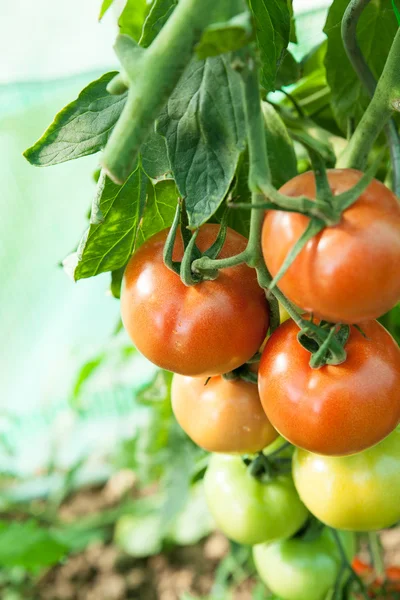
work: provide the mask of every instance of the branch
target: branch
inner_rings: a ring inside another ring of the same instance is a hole
[[[150,47],[145,50],[137,47],[135,52],[133,48],[130,54],[125,53],[123,65],[129,84],[129,89],[127,102],[106,146],[101,163],[105,171],[114,182],[122,184],[131,172],[141,145],[145,140],[159,114],[178,82],[182,74],[192,57],[193,47],[199,40],[204,29],[214,21],[219,3],[214,0],[180,0],[174,11]],[[119,40],[128,37],[120,35]]]
[[[377,84],[375,92],[369,105],[354,133],[345,151],[339,159],[337,167],[351,167],[364,170],[368,155],[377,137],[390,118],[394,110],[398,109],[400,105],[400,29],[396,34],[381,76]]]
[[[342,22],[342,37],[345,50],[350,61],[357,75],[371,97],[373,97],[376,89],[377,83],[374,76],[363,55],[357,40],[357,28],[360,17],[365,7],[369,4],[370,0],[351,0],[344,14]],[[385,126],[385,131],[390,150],[392,166],[393,166],[393,188],[396,195],[400,196],[400,139],[395,120],[391,119]]]

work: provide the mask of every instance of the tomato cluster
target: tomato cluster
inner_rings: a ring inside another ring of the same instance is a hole
[[[128,263],[121,299],[122,321],[138,349],[156,365],[174,372],[171,394],[173,411],[179,424],[196,444],[213,453],[204,479],[206,498],[217,525],[228,537],[240,543],[254,545],[254,560],[261,577],[274,593],[286,600],[323,600],[342,572],[344,553],[349,561],[354,555],[353,536],[347,532],[375,530],[395,524],[400,518],[400,431],[396,429],[400,421],[400,349],[391,336],[375,319],[400,300],[400,279],[396,271],[400,261],[400,206],[396,197],[381,183],[374,180],[351,207],[345,210],[338,225],[326,228],[305,245],[279,282],[281,290],[303,312],[312,313],[312,323],[350,324],[345,344],[347,359],[341,364],[326,364],[317,369],[310,367],[310,350],[299,343],[299,326],[286,316],[265,342],[269,324],[269,309],[264,290],[259,287],[256,272],[244,263],[220,270],[216,278],[188,286],[163,262],[163,250],[169,231],[160,232],[141,246]],[[262,254],[271,275],[278,273],[288,253],[306,229],[309,219],[298,213],[268,211],[262,230]],[[353,170],[329,170],[328,180],[334,194],[343,193],[358,182],[362,174]],[[288,196],[304,195],[315,199],[315,180],[311,172],[292,179],[282,190]],[[229,258],[245,251],[247,240],[229,228],[219,258]],[[207,223],[199,230],[196,245],[203,253],[216,241],[219,226]],[[181,262],[185,248],[181,234],[176,236],[172,260]],[[315,517],[320,521],[320,532],[309,540],[307,532]],[[262,349],[259,367],[246,365]],[[281,445],[282,437],[296,447],[294,453]],[[343,530],[335,537],[329,527]],[[248,374],[258,377],[258,387]]]

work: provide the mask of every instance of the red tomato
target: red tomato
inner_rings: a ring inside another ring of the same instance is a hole
[[[334,455],[347,455],[356,453],[376,444],[390,433],[400,421],[400,349],[387,331],[376,320],[362,323],[362,329],[366,337],[355,327],[351,327],[349,340],[346,345],[347,359],[343,364],[335,366],[328,365],[316,370],[309,367],[310,353],[301,346],[297,339],[299,329],[293,321],[289,320],[279,327],[270,337],[263,352],[259,369],[259,387],[261,402],[270,421],[280,434],[293,444],[317,454]]]
[[[400,279],[398,272],[400,261],[400,202],[386,186],[374,179],[356,202],[343,213],[340,223],[333,227],[328,227],[309,241],[279,282],[279,287],[295,305],[323,319],[334,322],[354,323],[379,317],[395,305],[400,299]],[[262,248],[266,264],[273,277],[277,274],[288,253],[307,227],[310,219],[300,214],[277,211],[268,211],[264,222],[262,234]],[[307,172],[296,177],[284,185],[280,191],[289,196],[303,195],[315,199],[315,181],[313,172]],[[358,171],[350,169],[328,170],[329,183],[334,194],[340,194],[356,184],[362,174]]]
[[[212,377],[207,383],[205,378],[195,378],[178,375],[174,375],[172,384],[171,397],[173,411],[178,422],[184,430],[195,443],[211,452],[234,453],[254,453],[264,448],[277,438],[278,434],[269,422],[261,405],[257,385],[238,379],[229,382],[221,376]]]
[[[269,323],[268,307],[264,292],[258,285],[255,271],[244,264],[220,271],[217,280],[207,281],[188,287],[184,285],[178,275],[165,266],[163,260],[163,250],[168,230],[164,230],[151,238],[134,253],[127,266],[124,279],[125,283],[121,296],[121,312],[124,325],[138,350],[155,364],[167,370],[191,376],[216,375],[231,371],[246,362],[257,352],[265,337]],[[245,249],[247,241],[243,236],[228,228],[226,240],[219,257],[224,258],[237,254]],[[206,224],[200,230],[197,240],[198,249],[204,251],[215,241],[219,228],[217,224]],[[182,259],[183,245],[179,234],[175,244],[173,259],[177,261]]]

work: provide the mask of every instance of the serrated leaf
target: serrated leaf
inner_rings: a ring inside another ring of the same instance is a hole
[[[31,520],[23,522],[16,522],[0,521],[0,567],[11,567],[18,566],[30,571],[37,571],[43,568],[57,563],[64,557],[67,551],[67,547],[55,539],[50,529],[41,527],[35,520]]]
[[[332,93],[332,104],[335,116],[340,127],[345,133],[349,117],[354,119],[357,124],[369,102],[369,97],[362,84],[358,78],[346,54],[341,37],[341,22],[344,12],[348,5],[348,0],[334,0],[330,8],[324,30],[328,38],[328,45],[325,63],[327,77]],[[361,15],[357,29],[357,39],[364,57],[376,78],[380,76],[395,34],[396,34],[398,27],[393,11],[391,0],[375,0],[368,4]]]
[[[153,186],[149,186],[143,217],[140,223],[137,239],[136,248],[153,235],[166,228],[171,226],[174,218],[179,193],[173,180],[165,180],[159,182]]]
[[[261,82],[264,88],[268,91],[275,89],[275,80],[278,68],[283,57],[283,53],[289,42],[291,27],[291,17],[288,5],[286,0],[249,0],[251,9],[255,19],[257,44],[260,51],[261,61]]]
[[[100,11],[98,19],[100,21],[111,6],[113,4],[114,0],[103,0]]]
[[[264,120],[266,127],[266,136],[268,155],[273,185],[278,188],[292,178],[297,175],[297,160],[292,141],[290,137],[283,121],[273,106],[267,102],[263,102],[262,105]]]
[[[105,146],[112,129],[119,117],[126,99],[126,93],[119,96],[111,96],[106,89],[107,85],[117,73],[111,72],[104,75],[84,88],[77,98],[58,113],[53,122],[38,141],[24,152],[24,155],[30,163],[36,166],[50,166],[98,152]]]
[[[151,8],[144,23],[139,43],[143,47],[148,47],[155,38],[173,11],[177,4],[177,0],[154,0],[151,6]]]
[[[127,0],[124,8],[119,18],[118,23],[121,34],[127,34],[137,41],[140,39],[143,25],[146,17],[148,6],[146,0]]]
[[[123,185],[119,187],[103,174],[100,176],[98,193],[93,203],[89,228],[84,235],[76,253],[64,261],[64,266],[75,281],[97,275],[97,274],[118,269],[125,265],[132,253],[135,243],[139,223],[143,213],[146,195],[147,177],[138,165]]]
[[[253,31],[250,13],[245,12],[234,17],[225,23],[216,23],[205,29],[201,38],[195,49],[198,58],[203,59],[232,51],[238,50],[249,43],[253,36]]]
[[[190,227],[197,228],[211,217],[220,205],[228,190],[233,178],[240,154],[245,145],[245,128],[240,77],[230,66],[230,54],[201,61],[193,60],[185,72],[158,120],[157,129],[166,139],[169,157],[175,180],[181,196],[185,198]]]

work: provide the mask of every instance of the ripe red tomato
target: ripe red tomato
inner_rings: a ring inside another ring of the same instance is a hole
[[[323,319],[334,322],[356,323],[365,320],[377,318],[395,305],[400,299],[400,278],[397,273],[400,262],[400,202],[386,186],[374,179],[356,202],[344,212],[338,225],[326,228],[319,234],[309,241],[279,282],[279,287],[295,305]],[[268,211],[264,222],[262,234],[262,246],[265,262],[272,275],[276,275],[290,250],[306,229],[310,219],[300,214],[277,211]],[[304,195],[312,199],[316,197],[314,172],[306,172],[292,179],[281,188],[282,193],[291,196]],[[355,185],[362,175],[359,171],[348,169],[328,170],[329,183],[334,194],[340,194]]]
[[[207,383],[205,378],[196,378],[179,375],[174,375],[172,383],[171,397],[173,410],[178,423],[196,444],[211,452],[234,453],[254,453],[264,448],[277,438],[278,434],[269,422],[261,405],[257,385],[238,379],[229,382],[221,376],[212,377]]]
[[[327,365],[317,370],[309,366],[310,354],[297,341],[298,327],[290,320],[279,327],[269,339],[263,352],[259,369],[259,389],[262,405],[270,421],[280,434],[293,444],[318,454],[333,455],[347,455],[359,452],[377,443],[389,434],[400,421],[400,349],[385,328],[376,321],[362,323],[363,335],[356,327],[351,326],[349,339],[346,345],[347,359],[343,364],[335,366]]]
[[[205,281],[190,287],[184,285],[178,275],[165,266],[163,260],[163,250],[168,230],[164,230],[151,238],[134,253],[126,268],[121,299],[121,312],[124,325],[137,349],[155,364],[170,371],[190,376],[217,375],[233,370],[247,361],[257,352],[265,337],[269,323],[268,307],[264,292],[258,285],[255,271],[244,264],[220,271],[217,280]],[[219,256],[223,258],[234,255],[244,250],[247,242],[243,236],[228,228],[225,243]],[[200,230],[197,240],[197,245],[203,252],[215,241],[219,228],[217,224],[206,224]],[[182,260],[183,248],[182,237],[178,235],[175,243],[173,261]]]

